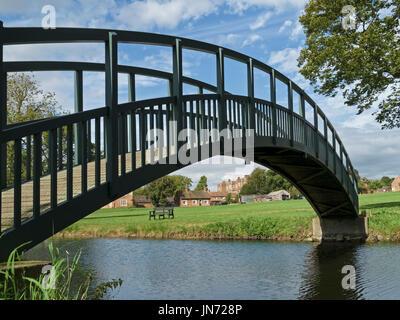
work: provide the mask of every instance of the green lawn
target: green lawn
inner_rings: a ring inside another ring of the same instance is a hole
[[[176,238],[253,238],[291,240],[303,240],[311,236],[311,220],[316,216],[313,210],[306,200],[290,200],[273,202],[239,205],[188,208],[175,208],[175,219],[148,220],[149,209],[139,208],[113,209],[102,209],[81,220],[64,230],[60,235],[66,237],[137,237]],[[370,234],[377,235],[395,240],[400,240],[400,192],[392,193],[360,196],[360,210],[366,210],[370,217]]]

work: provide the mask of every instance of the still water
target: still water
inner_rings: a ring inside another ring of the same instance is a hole
[[[109,280],[122,278],[123,285],[107,294],[105,299],[400,299],[400,245],[387,244],[339,245],[322,246],[312,243],[284,243],[257,241],[200,241],[178,240],[100,239],[87,240],[55,240],[54,244],[64,255],[66,250],[72,255],[81,249],[80,267],[93,273],[92,287]],[[342,267],[346,265],[354,266],[356,273],[356,289],[347,291],[342,288],[342,279],[347,274],[342,274]],[[29,259],[49,259],[47,241],[28,251],[25,257]]]

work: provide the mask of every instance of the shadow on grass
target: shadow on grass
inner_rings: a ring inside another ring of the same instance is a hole
[[[90,217],[86,217],[83,219],[88,220],[105,219],[123,218],[128,218],[144,216],[150,216],[147,214],[133,214],[131,215],[114,215],[104,216]]]
[[[382,208],[386,208],[399,207],[400,209],[400,202],[388,202],[386,203],[380,203],[365,205],[361,206],[360,209],[367,209]]]

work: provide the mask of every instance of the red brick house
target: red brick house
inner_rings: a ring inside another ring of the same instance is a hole
[[[225,194],[222,192],[214,192],[208,191],[208,192],[210,196],[210,204],[212,205],[219,204],[223,201],[226,201],[226,194]]]
[[[187,190],[183,192],[181,192],[176,196],[179,200],[179,206],[184,207],[193,207],[206,206],[210,206],[211,202],[211,197],[207,191],[193,191]]]
[[[397,176],[392,183],[391,188],[392,186],[392,190],[393,192],[400,191],[400,176]]]
[[[104,206],[103,208],[115,208],[132,207],[133,205],[133,192],[130,192],[124,196]]]

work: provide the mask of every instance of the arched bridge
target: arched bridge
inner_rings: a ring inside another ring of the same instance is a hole
[[[27,242],[26,248],[30,248],[108,203],[135,189],[185,166],[178,156],[181,147],[187,148],[201,159],[219,154],[221,148],[225,151],[237,141],[242,142],[240,152],[233,155],[248,158],[251,154],[255,162],[273,169],[291,181],[306,197],[319,217],[358,217],[357,183],[351,161],[337,133],[323,112],[307,94],[287,77],[262,62],[235,51],[199,41],[157,34],[112,30],[65,28],[46,30],[39,28],[6,28],[0,25],[0,176],[1,186],[0,209],[0,258],[4,259],[13,248]],[[7,73],[25,71],[73,71],[75,75],[75,113],[30,122],[7,124]],[[73,43],[95,42],[104,44],[105,63],[38,61],[4,62],[3,47],[11,45],[53,43]],[[118,64],[118,43],[136,43],[171,47],[173,73]],[[203,51],[216,57],[217,86],[183,76],[182,67],[182,49]],[[83,107],[83,73],[88,71],[105,72],[106,106],[85,111]],[[248,96],[232,95],[225,90],[224,63],[226,57],[247,64],[247,76]],[[135,78],[136,74],[165,79],[169,85],[169,96],[149,100],[135,101]],[[270,102],[254,97],[254,72],[256,68],[264,72],[269,80]],[[129,76],[129,102],[120,104],[118,100],[118,77],[121,73]],[[149,129],[163,129],[163,137],[150,146],[145,137]],[[285,106],[279,105],[277,99],[277,81],[287,89]],[[203,130],[231,129],[232,134],[211,137],[199,133]],[[176,133],[185,128],[193,129],[195,133],[184,141],[178,141]],[[198,87],[198,94],[183,95],[183,83]],[[253,147],[247,138],[254,132]]]

